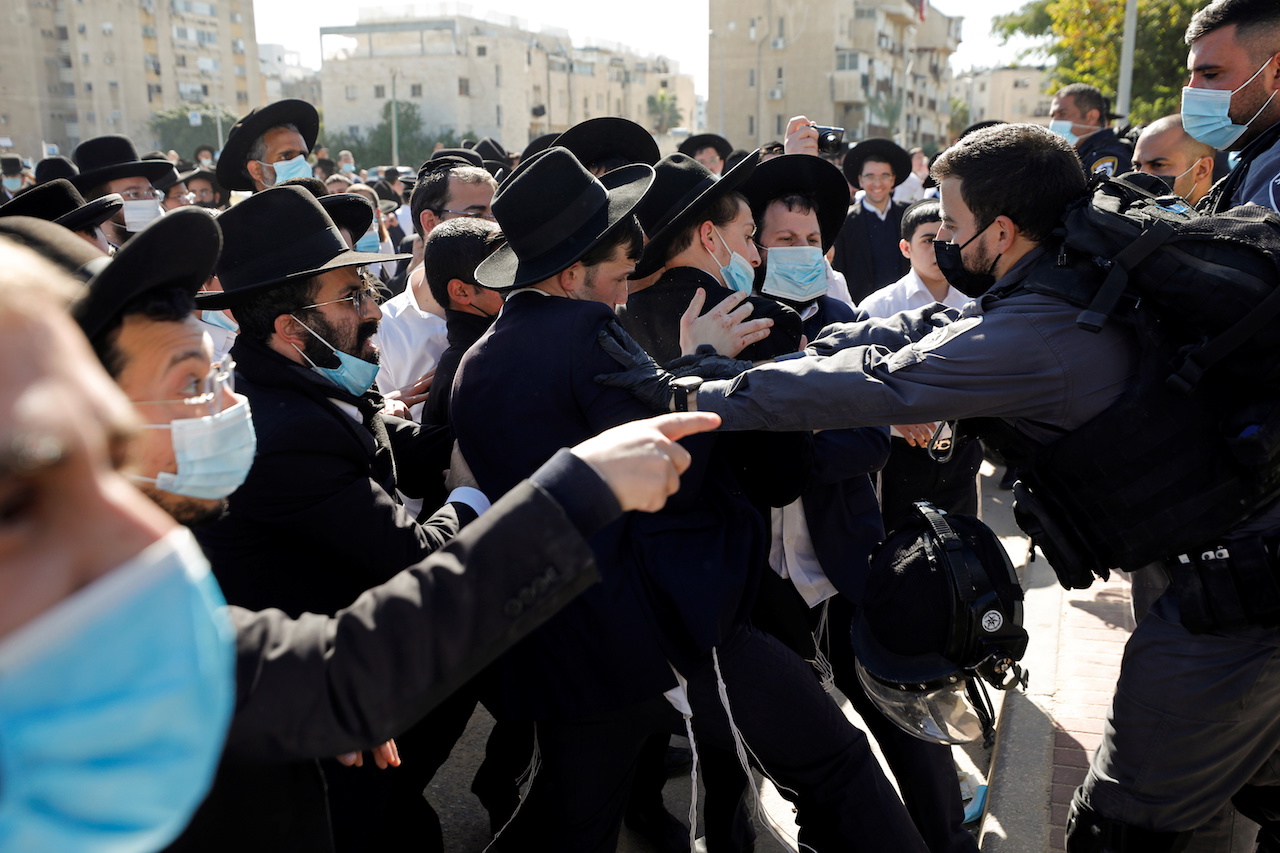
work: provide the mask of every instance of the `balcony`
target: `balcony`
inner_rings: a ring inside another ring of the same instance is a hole
[[[863,84],[863,73],[854,70],[836,71],[828,73],[830,91],[830,100],[835,103],[850,103],[861,104],[866,102],[866,94]]]

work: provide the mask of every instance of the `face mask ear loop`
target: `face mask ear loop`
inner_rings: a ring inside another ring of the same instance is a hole
[[[993,746],[995,737],[994,710],[984,684],[981,683],[981,679],[976,677],[966,677],[966,694],[982,727],[984,748],[989,748]]]
[[[326,340],[300,320],[294,314],[289,314],[290,318],[295,320],[298,324],[333,352],[337,352]],[[305,352],[294,344],[290,344],[308,363],[313,369],[321,369]]]

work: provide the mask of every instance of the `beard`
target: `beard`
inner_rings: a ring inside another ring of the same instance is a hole
[[[161,490],[149,483],[137,483],[140,490],[178,523],[190,527],[214,521],[221,517],[228,507],[226,499],[213,500],[194,498]]]
[[[375,364],[379,363],[379,351],[367,344],[377,331],[379,323],[375,320],[360,321],[355,324],[345,324],[341,326],[330,323],[324,315],[316,310],[309,319],[308,325],[316,334],[308,334],[303,349],[304,354],[319,367],[338,367],[341,363],[336,355],[325,342],[337,350]]]

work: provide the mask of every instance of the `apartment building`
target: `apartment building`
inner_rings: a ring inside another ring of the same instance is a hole
[[[992,120],[1049,125],[1051,93],[1046,92],[1050,71],[1043,66],[1019,66],[971,70],[955,77],[951,85],[951,97],[966,105],[969,123]]]
[[[664,92],[676,102],[686,128],[693,122],[695,107],[693,76],[680,73],[676,63],[663,57],[641,56],[619,45],[598,42],[577,48],[564,30],[530,31],[519,18],[455,15],[418,17],[410,7],[397,16],[395,10],[362,10],[356,25],[322,28],[322,104],[326,127],[348,133],[363,133],[380,123],[385,103],[392,98],[417,104],[427,132],[451,131],[492,137],[516,152],[538,135],[562,131],[585,119],[598,116],[621,116],[653,129],[648,100]]]
[[[801,113],[820,123],[845,127],[847,140],[890,136],[905,147],[939,148],[948,141],[950,71],[947,61],[959,44],[962,18],[943,15],[922,0],[710,0],[708,130],[720,133],[738,147],[751,147],[770,140],[782,140],[788,118]]]
[[[129,136],[143,149],[155,145],[148,124],[153,112],[208,105],[241,115],[262,102],[252,0],[1,0],[9,25],[0,29],[0,137],[13,143],[6,148],[36,160],[42,156],[41,144],[53,144],[68,156],[82,140],[116,132]]]

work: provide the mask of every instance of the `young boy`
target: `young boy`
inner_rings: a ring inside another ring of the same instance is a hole
[[[962,440],[946,463],[935,462],[927,447],[939,424],[927,423],[893,426],[890,458],[881,473],[881,508],[886,530],[893,530],[910,511],[913,501],[928,500],[943,510],[977,515],[979,505],[976,475],[983,459],[981,444],[975,440]],[[896,282],[869,295],[858,307],[870,317],[884,317],[937,302],[958,309],[969,299],[951,286],[938,268],[933,245],[941,224],[940,207],[938,199],[924,199],[910,206],[903,215],[899,248],[911,265],[911,270]],[[944,426],[944,436],[951,432]]]

